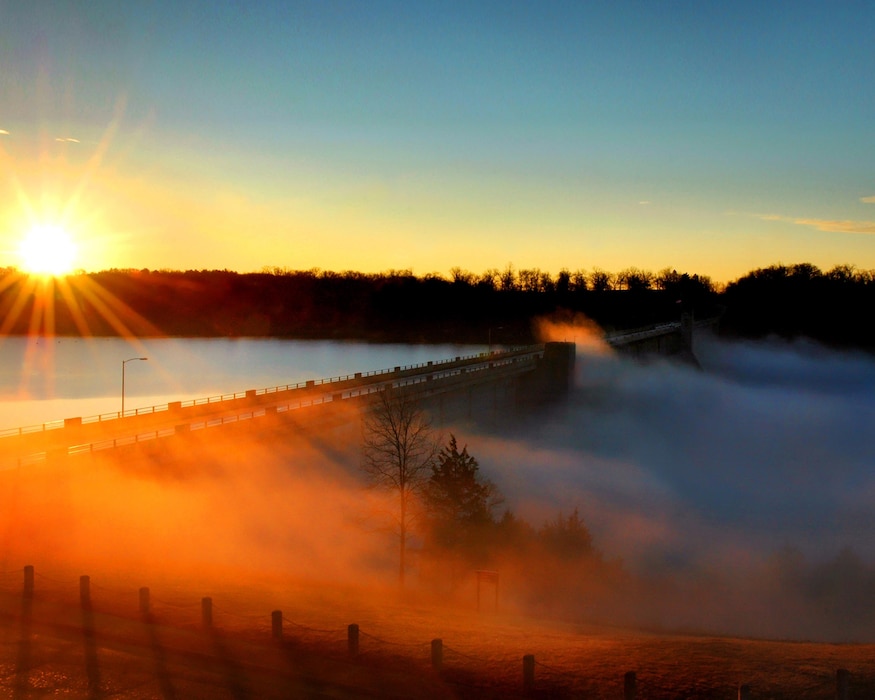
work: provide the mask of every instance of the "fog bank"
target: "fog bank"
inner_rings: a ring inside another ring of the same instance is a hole
[[[536,527],[578,507],[607,565],[600,571],[587,562],[558,563],[525,551],[483,562],[500,570],[504,611],[639,626],[768,637],[846,641],[875,641],[875,474],[875,361],[867,355],[837,353],[812,344],[726,343],[711,339],[696,345],[702,369],[658,359],[644,365],[600,351],[578,354],[574,388],[566,403],[515,420],[512,430],[493,432],[446,424],[479,462],[481,471],[505,494],[507,507]],[[206,580],[296,582],[317,591],[326,585],[392,592],[397,578],[397,540],[379,524],[393,504],[365,486],[358,469],[360,433],[356,414],[347,423],[325,434],[294,433],[285,422],[202,431],[134,451],[110,450],[87,457],[0,471],[0,571],[13,571],[28,563],[50,576],[127,576],[136,587],[163,581],[200,590]],[[413,553],[410,589],[462,608],[474,606],[474,563],[419,565]]]
[[[735,633],[836,639],[875,638],[868,601],[875,592],[875,432],[875,361],[867,355],[834,352],[810,343],[728,343],[706,337],[695,348],[703,369],[659,359],[644,365],[609,354],[579,354],[574,389],[567,405],[505,439],[487,435],[478,455],[490,476],[498,481],[516,512],[538,524],[562,508],[566,513],[578,506],[606,558],[621,558],[625,568],[643,583],[635,597],[640,606],[636,614],[643,622]]]

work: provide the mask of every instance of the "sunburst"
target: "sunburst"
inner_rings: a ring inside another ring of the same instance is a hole
[[[87,274],[78,268],[99,263],[102,257],[99,243],[113,240],[105,231],[99,235],[102,206],[92,187],[101,181],[102,164],[121,117],[117,114],[94,150],[84,162],[67,159],[66,152],[41,154],[38,159],[7,151],[0,144],[0,165],[8,176],[7,182],[18,202],[20,211],[6,215],[7,231],[18,230],[18,240],[12,240],[6,251],[15,265],[0,270],[0,344],[7,335],[25,335],[31,340],[22,371],[22,376],[35,372],[49,380],[53,373],[50,366],[35,366],[30,346],[57,335],[71,335],[88,339],[96,335],[113,335],[126,339],[138,354],[144,354],[140,337],[162,335],[161,331],[101,284],[99,274]]]
[[[62,276],[72,273],[76,267],[78,250],[75,242],[69,231],[59,224],[38,224],[33,226],[27,231],[18,248],[18,254],[22,271],[32,275]]]

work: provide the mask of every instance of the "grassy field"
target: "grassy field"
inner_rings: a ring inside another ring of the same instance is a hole
[[[138,588],[127,577],[91,579],[89,608],[81,605],[80,581],[77,576],[35,577],[34,599],[24,600],[19,571],[4,573],[0,604],[0,696],[14,698],[303,698],[404,697],[414,698],[553,697],[623,698],[624,674],[636,672],[638,699],[737,698],[739,684],[749,684],[752,698],[796,699],[835,698],[837,668],[850,670],[850,698],[875,698],[875,645],[843,645],[658,634],[461,609],[368,591],[276,582],[267,586],[211,584],[212,627],[203,627],[202,594],[166,583],[150,588],[149,614],[140,613]],[[534,687],[524,688],[523,655],[534,655]],[[431,666],[432,639],[442,639],[443,663],[439,670]],[[349,653],[348,624],[359,624],[359,654]],[[282,610],[282,639],[273,638],[271,611]]]
[[[512,589],[503,573],[501,608],[477,611],[471,589],[453,596],[421,590],[413,580],[405,593],[379,584],[391,576],[383,545],[352,516],[363,499],[361,486],[327,460],[323,443],[292,446],[233,434],[233,439],[186,443],[185,454],[144,453],[117,458],[73,459],[0,472],[0,698],[174,699],[373,698],[624,698],[624,674],[636,673],[638,699],[737,699],[739,684],[749,685],[752,698],[795,699],[836,698],[836,670],[849,670],[851,699],[875,698],[875,645],[807,643],[659,633],[535,616],[534,610],[561,609],[550,605],[512,606]],[[23,598],[23,564],[35,564],[34,598]],[[80,574],[90,575],[90,607],[80,605]],[[271,612],[283,611],[283,639],[272,638]],[[534,656],[534,686],[524,686],[523,657]],[[360,627],[358,654],[348,653],[348,625]],[[431,654],[433,640],[442,639],[443,665],[434,669]],[[212,598],[213,625],[202,624],[202,597]],[[139,607],[139,587],[150,586],[150,609],[144,616]],[[619,620],[603,608],[599,619]],[[539,573],[533,561],[523,574]]]

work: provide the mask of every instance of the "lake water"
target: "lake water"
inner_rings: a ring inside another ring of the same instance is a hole
[[[163,404],[173,400],[187,400],[375,370],[473,354],[486,350],[486,346],[381,344],[353,342],[258,339],[158,339],[128,340],[117,338],[34,338],[8,337],[0,340],[0,430],[80,416],[84,417],[119,411],[121,407],[122,361],[134,357],[148,357],[148,361],[132,361],[125,365],[125,410]]]

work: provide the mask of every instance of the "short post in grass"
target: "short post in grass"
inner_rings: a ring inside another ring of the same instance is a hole
[[[204,597],[202,600],[202,624],[205,629],[208,629],[212,627],[213,619],[213,614],[212,597]]]
[[[850,672],[845,669],[838,669],[836,673],[836,694],[837,700],[849,700],[850,696],[849,688],[850,682]]]
[[[740,684],[738,688],[738,700],[751,700],[751,690],[749,685],[745,684]]]
[[[32,599],[34,595],[34,568],[31,564],[24,567],[24,582],[23,597],[26,599]]]
[[[272,631],[272,638],[275,640],[282,640],[283,636],[282,621],[282,611],[276,610],[271,613]]]
[[[348,650],[350,656],[356,656],[359,652],[359,624],[350,624],[348,627]]]
[[[80,576],[80,604],[83,609],[88,609],[91,607],[90,588],[90,578],[87,574]]]
[[[637,694],[637,677],[635,672],[631,671],[624,674],[624,700],[636,700]]]
[[[442,666],[443,653],[442,646],[442,639],[437,638],[431,641],[431,659],[433,668],[439,671]]]
[[[530,692],[534,690],[535,668],[535,659],[534,655],[528,654],[523,657],[523,686],[525,692]]]

